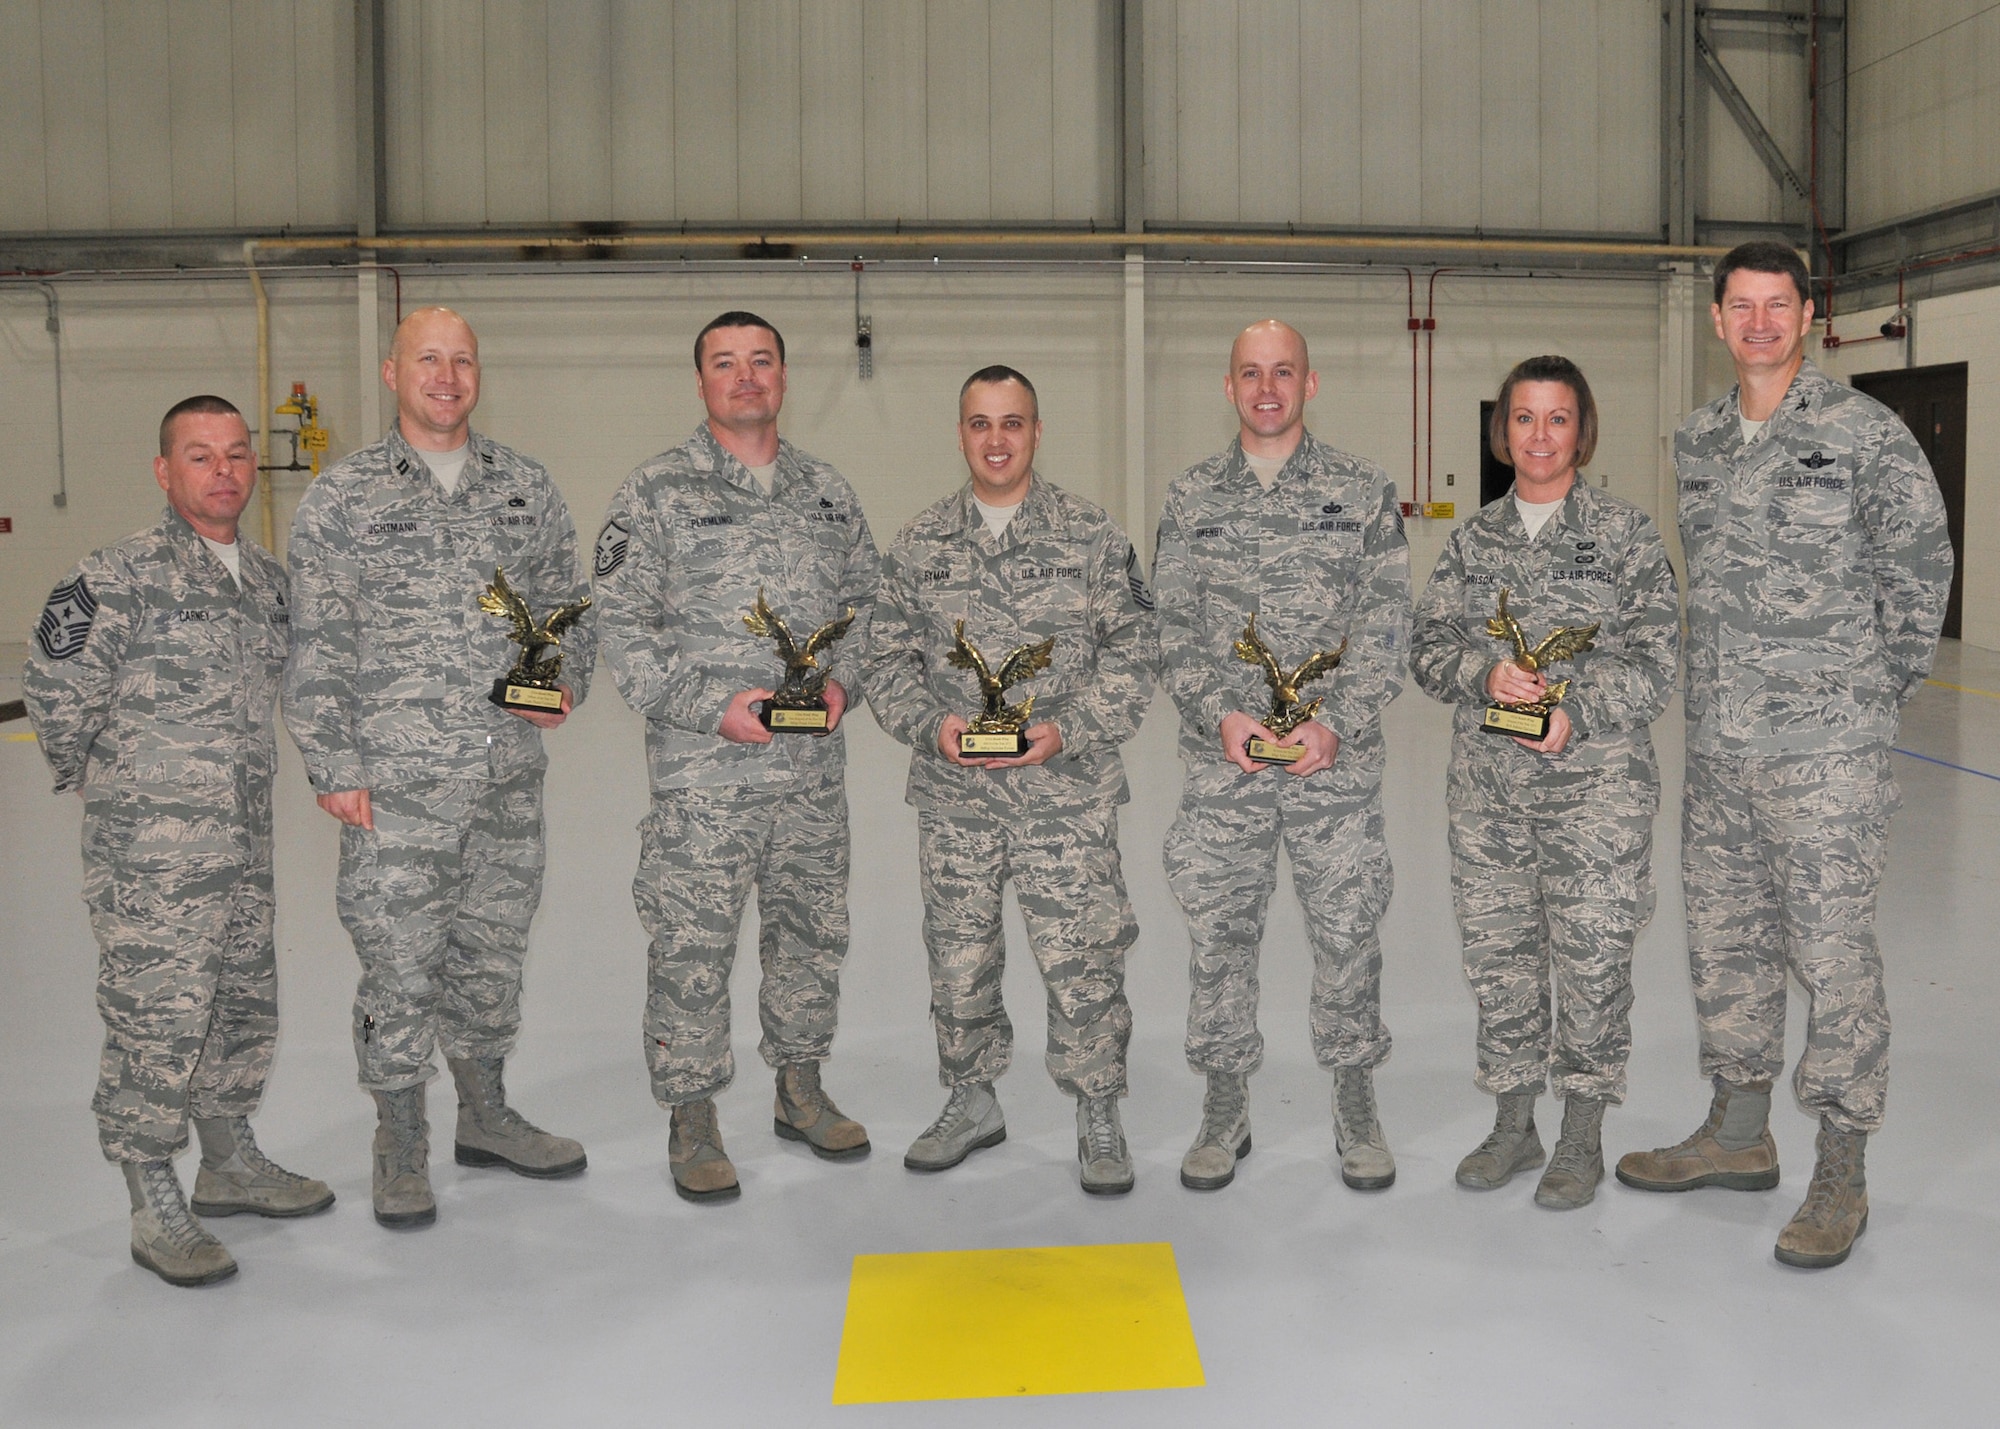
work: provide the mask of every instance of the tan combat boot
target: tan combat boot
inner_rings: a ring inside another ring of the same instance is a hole
[[[819,1062],[809,1061],[784,1064],[777,1072],[773,1130],[780,1138],[806,1143],[818,1158],[840,1161],[865,1158],[872,1149],[864,1126],[842,1114],[821,1087]]]
[[[1233,1179],[1237,1162],[1250,1153],[1252,1145],[1247,1105],[1247,1077],[1246,1073],[1207,1072],[1201,1123],[1192,1146],[1184,1157],[1180,1173],[1181,1184],[1191,1190],[1214,1190],[1227,1186]]]
[[[1351,1189],[1370,1190],[1388,1188],[1395,1180],[1396,1168],[1379,1121],[1372,1083],[1372,1070],[1363,1066],[1335,1068],[1333,1108],[1341,1179]]]
[[[1606,1105],[1603,1100],[1567,1097],[1561,1133],[1535,1194],[1535,1203],[1546,1208],[1562,1210],[1579,1208],[1590,1203],[1605,1174],[1601,1146],[1601,1124]]]
[[[707,1098],[673,1107],[671,1115],[669,1153],[670,1169],[677,1193],[684,1199],[698,1203],[722,1201],[738,1197],[740,1189],[736,1173],[723,1147],[714,1100]]]
[[[1775,1143],[1767,1127],[1771,1095],[1768,1084],[1755,1088],[1733,1088],[1717,1079],[1710,1113],[1701,1127],[1677,1145],[1646,1152],[1630,1152],[1620,1159],[1616,1169],[1617,1179],[1628,1186],[1649,1191],[1676,1192],[1709,1186],[1746,1191],[1767,1190],[1779,1184],[1780,1174]]]
[[[1534,1120],[1535,1091],[1498,1094],[1495,1127],[1475,1150],[1461,1160],[1454,1175],[1458,1184],[1471,1189],[1490,1190],[1506,1185],[1516,1173],[1542,1165],[1546,1154]]]
[[[391,1228],[415,1228],[432,1224],[437,1216],[428,1173],[428,1127],[425,1111],[425,1087],[421,1084],[393,1091],[371,1093],[378,1107],[378,1124],[373,1138],[372,1191],[374,1214],[379,1224]]]
[[[507,1104],[503,1078],[503,1058],[446,1059],[458,1091],[458,1109],[454,1153],[457,1164],[476,1167],[503,1167],[530,1178],[552,1179],[581,1174],[588,1162],[579,1142],[542,1131]]]
[[[1817,1136],[1817,1162],[1804,1203],[1777,1239],[1774,1252],[1778,1261],[1794,1267],[1814,1269],[1836,1266],[1847,1260],[1854,1242],[1867,1228],[1869,1206],[1865,1181],[1865,1133],[1839,1131],[1823,1122]]]
[[[1131,1191],[1135,1183],[1134,1165],[1122,1129],[1116,1093],[1095,1098],[1079,1094],[1077,1098],[1077,1148],[1081,1170],[1080,1181],[1083,1191],[1092,1195],[1121,1195]]]
[[[201,1158],[190,1209],[201,1217],[223,1217],[243,1212],[281,1218],[310,1215],[332,1206],[336,1196],[327,1183],[287,1171],[269,1160],[256,1144],[247,1117],[195,1118],[194,1125],[201,1147]]]
[[[134,1261],[174,1286],[190,1287],[210,1284],[233,1276],[239,1268],[230,1253],[190,1215],[172,1160],[121,1163],[131,1202],[131,1256]]]

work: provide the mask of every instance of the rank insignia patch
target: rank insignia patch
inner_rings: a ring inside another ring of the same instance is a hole
[[[629,530],[620,518],[613,517],[603,528],[595,546],[594,571],[596,577],[603,578],[612,574],[625,562],[629,549]]]
[[[35,634],[37,643],[44,655],[53,660],[68,660],[84,649],[98,606],[84,578],[80,576],[55,588],[36,625]]]

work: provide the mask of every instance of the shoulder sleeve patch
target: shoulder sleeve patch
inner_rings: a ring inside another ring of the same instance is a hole
[[[1135,546],[1128,544],[1125,565],[1128,586],[1134,602],[1140,609],[1150,612],[1155,609],[1155,604],[1140,570]]]
[[[630,538],[629,527],[622,516],[614,516],[607,521],[596,542],[593,567],[595,576],[599,578],[608,577],[623,565],[628,555]]]
[[[51,660],[68,660],[83,651],[99,604],[90,591],[86,579],[79,574],[75,579],[59,585],[53,590],[35,628],[36,642],[44,655]]]

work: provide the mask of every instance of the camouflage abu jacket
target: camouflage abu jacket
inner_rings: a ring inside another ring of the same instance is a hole
[[[990,534],[972,501],[970,481],[906,524],[887,556],[869,657],[870,704],[883,728],[913,749],[906,800],[919,808],[1003,815],[1055,812],[1079,802],[1112,805],[1129,797],[1118,746],[1136,734],[1150,703],[1157,649],[1152,602],[1131,543],[1104,510],[1036,475],[1000,539]],[[970,641],[995,668],[1012,647],[1055,637],[1051,667],[1008,691],[1009,704],[1035,697],[1030,723],[1055,722],[1065,747],[1043,765],[996,770],[955,766],[937,749],[937,736],[948,713],[971,719],[984,708],[976,675],[945,664],[961,618]]]
[[[546,765],[538,728],[489,702],[493,684],[521,655],[504,619],[482,612],[476,601],[500,566],[537,618],[588,593],[578,569],[574,527],[561,496],[543,466],[474,432],[459,485],[446,497],[417,453],[393,426],[385,440],[350,454],[310,484],[295,517],[288,554],[297,605],[295,644],[285,678],[284,713],[315,789],[323,793],[418,779],[504,777]],[[589,615],[564,635],[562,676],[579,705],[588,693],[596,643]]]
[[[593,575],[607,662],[626,701],[647,719],[646,741],[653,789],[785,783],[806,774],[839,774],[844,767],[844,736],[777,735],[768,745],[736,744],[717,733],[729,702],[744,689],[775,687],[785,668],[774,643],[743,625],[762,587],[768,605],[800,639],[853,608],[856,622],[820,662],[859,704],[861,666],[880,557],[854,491],[834,468],[781,440],[772,494],[767,498],[746,467],[717,442],[705,421],[687,441],[637,468],[615,494],[595,548]]]
[[[1807,361],[1757,442],[1744,444],[1736,389],[1690,416],[1675,437],[1679,528],[1688,566],[1687,712],[1689,752],[1765,756],[1858,749],[1892,742],[1902,705],[1914,695],[1931,667],[1948,597],[1953,559],[1940,492],[1919,445],[1893,413],[1873,399],[1831,380]]]
[[[1452,809],[1539,814],[1568,810],[1582,803],[1615,803],[1622,811],[1655,812],[1660,798],[1659,769],[1648,727],[1672,699],[1680,644],[1677,584],[1658,530],[1642,509],[1578,480],[1536,537],[1530,540],[1511,494],[1489,504],[1453,530],[1416,605],[1411,651],[1412,675],[1427,694],[1457,706],[1446,800]],[[1478,728],[1489,699],[1484,682],[1493,664],[1514,654],[1511,644],[1486,632],[1502,588],[1509,590],[1509,609],[1532,646],[1558,627],[1600,625],[1593,649],[1545,671],[1547,679],[1572,682],[1562,704],[1576,730],[1562,754],[1541,754]]]
[[[1409,624],[1409,557],[1395,490],[1381,467],[1329,447],[1307,433],[1267,493],[1243,458],[1240,441],[1177,478],[1168,491],[1159,527],[1153,580],[1160,611],[1161,679],[1181,712],[1180,756],[1186,763],[1222,763],[1219,723],[1232,710],[1262,718],[1271,695],[1259,669],[1234,657],[1233,648],[1254,612],[1260,635],[1289,670],[1317,651],[1349,646],[1339,667],[1304,693],[1326,699],[1318,718],[1340,736],[1343,746],[1329,775],[1337,782],[1378,779],[1384,760],[1379,714],[1403,687]]]
[[[59,793],[83,788],[85,856],[144,870],[204,862],[217,867],[269,868],[271,857],[271,785],[275,762],[276,697],[290,637],[286,573],[271,554],[240,538],[241,588],[186,521],[170,507],[155,526],[89,556],[55,589],[34,632],[22,682],[28,710]]]

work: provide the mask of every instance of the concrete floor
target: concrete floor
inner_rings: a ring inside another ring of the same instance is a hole
[[[1200,1084],[1180,1059],[1187,942],[1157,857],[1178,790],[1171,710],[1163,700],[1127,754],[1136,792],[1122,834],[1143,933],[1129,972],[1137,1026],[1126,1124],[1139,1164],[1139,1188],[1126,1199],[1086,1199],[1075,1187],[1071,1111],[1039,1069],[1039,987],[1024,955],[1008,971],[1008,1001],[1028,1045],[1002,1089],[1011,1139],[943,1177],[907,1174],[899,1154],[941,1104],[926,1013],[912,814],[901,802],[903,753],[863,718],[853,728],[854,935],[830,1090],[872,1129],[877,1152],[859,1165],[825,1165],[768,1133],[769,1082],[754,1053],[754,954],[737,968],[737,1048],[746,1072],[720,1103],[745,1193],[734,1205],[694,1208],[673,1196],[666,1168],[666,1117],[650,1102],[638,1035],[644,944],[628,895],[644,798],[639,724],[600,675],[599,695],[550,743],[550,880],[530,959],[525,1036],[508,1072],[515,1101],[542,1123],[587,1143],[588,1175],[552,1185],[438,1164],[436,1228],[391,1235],[368,1215],[369,1103],[355,1090],[347,1027],[355,960],[333,913],[334,825],[314,808],[290,746],[278,798],[283,1038],[259,1134],[280,1161],[334,1183],[339,1205],[308,1222],[218,1221],[243,1272],[211,1290],[175,1291],[129,1263],[123,1183],[98,1155],[88,1104],[100,1034],[92,1002],[94,950],[79,896],[78,802],[52,798],[35,744],[0,740],[7,934],[0,948],[0,1081],[7,1089],[0,1200],[0,1421],[9,1425],[462,1424],[1293,1424],[1959,1424],[1991,1421],[1989,1372],[1977,1370],[2000,1328],[1996,1025],[2000,992],[1988,952],[2000,917],[2000,695],[2000,656],[1948,643],[1903,732],[1896,768],[1905,793],[1880,915],[1897,1035],[1890,1124],[1870,1147],[1872,1226],[1845,1268],[1810,1274],[1776,1266],[1770,1244],[1804,1191],[1814,1126],[1786,1097],[1776,1119],[1786,1181],[1770,1194],[1641,1195],[1609,1182],[1591,1208],[1559,1215],[1532,1205],[1532,1176],[1494,1194],[1459,1190],[1451,1169],[1488,1126],[1492,1105],[1470,1085],[1473,1003],[1460,975],[1448,896],[1442,791],[1448,712],[1412,691],[1391,707],[1388,819],[1399,887],[1384,930],[1386,1014],[1397,1043],[1378,1087],[1401,1179],[1385,1194],[1348,1192],[1334,1176],[1326,1076],[1311,1063],[1302,1013],[1308,972],[1295,904],[1275,904],[1263,975],[1268,1064],[1252,1085],[1257,1150],[1224,1193],[1187,1193],[1175,1173],[1198,1116]],[[1161,1240],[1174,1245],[1208,1384],[1201,1390],[835,1408],[830,1403],[850,1259],[855,1253]],[[1606,1122],[1610,1152],[1675,1141],[1703,1115],[1676,874],[1681,727],[1677,708],[1656,730],[1671,784],[1657,833],[1660,911],[1639,944],[1631,1099]],[[0,647],[10,678],[23,651]]]

